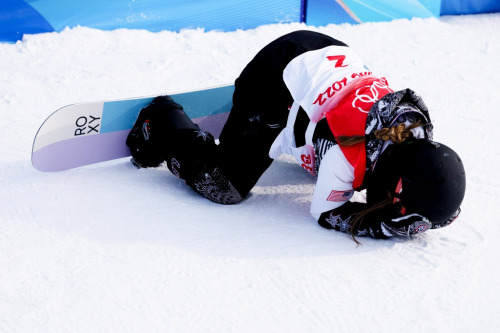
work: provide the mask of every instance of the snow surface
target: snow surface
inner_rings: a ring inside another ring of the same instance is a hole
[[[500,227],[496,193],[499,186],[499,174],[500,14],[407,20],[314,28],[299,24],[268,25],[250,31],[218,32],[187,30],[179,33],[120,30],[107,32],[80,27],[57,33],[25,36],[22,42],[0,45],[0,153],[0,332],[500,332],[500,284]],[[435,139],[451,145],[464,159],[468,181],[462,216],[448,228],[430,231],[412,239],[375,240],[366,238],[360,248],[345,234],[320,228],[308,212],[315,181],[288,158],[280,158],[264,175],[246,202],[232,206],[219,206],[198,196],[164,168],[137,170],[126,159],[58,173],[41,173],[29,164],[33,137],[44,119],[61,106],[79,102],[162,94],[230,83],[259,49],[282,34],[301,29],[311,29],[332,35],[354,47],[374,72],[386,76],[394,89],[410,87],[421,94],[431,110],[435,128]]]

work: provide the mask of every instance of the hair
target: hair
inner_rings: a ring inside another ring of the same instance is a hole
[[[382,128],[373,132],[373,133],[368,135],[340,136],[336,139],[339,145],[347,147],[355,145],[359,143],[364,142],[368,139],[372,137],[386,141],[390,140],[397,144],[399,144],[403,142],[407,139],[413,136],[411,129],[422,126],[424,125],[419,121],[408,126],[405,126],[405,124],[401,124],[387,128]]]
[[[394,202],[389,198],[379,202],[365,209],[353,214],[354,216],[350,230],[350,235],[353,240],[358,246],[363,244],[357,240],[355,235],[359,229],[365,217],[370,214],[374,212],[385,208]]]
[[[413,137],[412,129],[425,125],[418,121],[408,126],[401,124],[387,128],[381,128],[368,135],[340,136],[337,139],[338,144],[341,146],[349,147],[366,141],[371,138],[375,138],[386,141],[390,140],[397,144],[401,144],[409,138]],[[356,238],[355,236],[365,218],[368,215],[374,212],[385,208],[394,202],[392,199],[388,198],[372,205],[365,209],[353,214],[354,216],[350,231],[351,238],[359,245],[361,244]]]

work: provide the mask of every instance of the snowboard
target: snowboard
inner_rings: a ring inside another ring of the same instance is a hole
[[[49,116],[40,127],[34,139],[31,158],[33,166],[40,171],[52,172],[66,170],[92,164],[130,156],[129,150],[125,143],[128,134],[134,124],[140,110],[150,104],[155,96],[119,100],[107,101],[73,104],[60,108]],[[217,139],[226,121],[232,105],[233,85],[227,85],[218,87],[194,91],[184,92],[170,95],[176,102],[182,105],[187,115],[202,129],[209,132]]]

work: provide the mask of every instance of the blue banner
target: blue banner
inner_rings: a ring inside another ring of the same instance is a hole
[[[439,16],[441,0],[401,0],[397,1],[385,0],[308,0],[307,7],[306,23],[311,25],[320,26],[330,24],[371,22],[388,21],[395,19],[418,17],[426,18]]]
[[[32,34],[36,33],[51,32],[55,30],[40,13],[27,3],[21,0],[2,0],[0,7],[0,41],[15,41],[21,39],[24,33]]]
[[[0,41],[15,41],[21,39],[23,34],[28,34],[41,32],[60,31],[67,27],[83,26],[105,30],[112,30],[120,28],[139,29],[146,29],[154,32],[164,30],[177,31],[188,28],[203,28],[207,30],[215,30],[228,31],[239,29],[252,29],[264,24],[301,22],[301,0],[138,0],[70,0],[66,1],[56,0],[2,0],[0,4]]]
[[[229,31],[239,29],[251,29],[265,24],[299,22],[305,22],[310,25],[319,26],[330,24],[387,21],[395,19],[418,17],[437,17],[441,15],[470,14],[493,12],[500,12],[500,0],[310,0],[134,0],[0,0],[0,41],[14,42],[21,39],[26,34],[60,31],[67,27],[83,26],[105,30],[112,30],[120,28],[145,29],[154,32],[164,30],[177,31],[188,28],[203,28],[207,30]]]
[[[441,15],[453,15],[470,14],[489,13],[500,12],[500,0],[442,0],[441,5]]]

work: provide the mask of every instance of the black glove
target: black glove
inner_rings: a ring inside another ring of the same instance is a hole
[[[322,213],[318,221],[321,226],[327,229],[336,229],[334,230],[350,233],[352,225],[352,221],[354,218],[354,214],[363,210],[367,208],[367,205],[363,203],[353,202],[348,201],[341,206],[332,210]]]
[[[400,202],[393,203],[381,208],[372,211],[364,216],[360,224],[352,230],[352,224],[357,214],[369,207],[365,204],[348,202],[340,207],[331,211],[323,213],[318,221],[320,225],[326,228],[351,233],[355,236],[368,236],[385,239],[395,236],[409,236],[423,232],[432,227],[432,223],[428,219],[423,216],[416,214],[403,215],[401,212],[402,207]]]
[[[405,236],[407,237],[419,233],[424,232],[430,228],[431,228],[432,224],[427,218],[421,215],[417,214],[411,214],[390,219],[386,219],[377,223],[372,223],[368,229],[371,235],[376,238],[386,238],[394,236]]]

